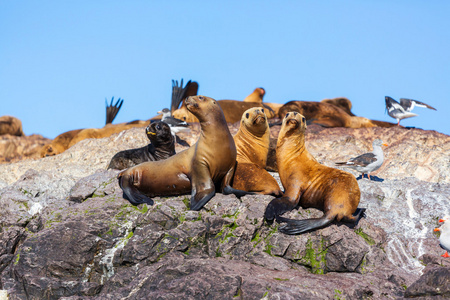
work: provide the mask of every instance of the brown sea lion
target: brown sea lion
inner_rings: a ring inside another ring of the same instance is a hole
[[[166,159],[175,154],[175,140],[168,125],[163,122],[156,122],[147,126],[145,131],[150,142],[148,145],[140,148],[121,151],[113,156],[107,169],[112,169],[123,170],[137,165],[144,162],[162,160]]]
[[[260,87],[259,88],[255,88],[255,90],[249,95],[245,98],[244,98],[243,102],[254,102],[261,103],[263,102],[263,98],[265,94],[265,92],[264,88]]]
[[[41,157],[52,156],[59,154],[63,152],[69,148],[69,145],[74,136],[76,136],[79,132],[83,130],[84,129],[76,129],[78,130],[73,130],[65,132],[59,135],[49,144],[44,145],[41,149],[40,151],[40,155]]]
[[[153,205],[153,201],[148,197],[180,195],[191,192],[190,206],[191,210],[198,210],[202,207],[215,195],[216,187],[222,190],[224,194],[232,193],[238,196],[242,196],[250,193],[234,189],[229,185],[234,174],[236,162],[236,149],[234,141],[229,131],[223,112],[216,100],[205,96],[192,96],[185,101],[187,109],[195,115],[200,121],[201,131],[200,137],[195,145],[163,161],[147,162],[121,172],[118,176],[119,184],[124,193],[124,197],[134,204],[147,203]]]
[[[348,114],[351,116],[355,116],[351,111],[352,107],[352,103],[348,98],[342,97],[336,97],[338,98],[326,99],[321,100],[321,102],[331,104],[336,106],[342,109]]]
[[[252,102],[246,102],[234,100],[218,100],[217,102],[222,109],[225,116],[226,122],[230,123],[234,123],[240,121],[242,114],[248,109],[254,107],[260,107],[264,108],[264,105],[262,103]],[[174,117],[183,120],[189,123],[194,122],[198,122],[198,120],[193,114],[188,111],[184,102],[183,102],[182,106],[171,115]],[[273,118],[276,114],[266,111],[266,115],[268,119]]]
[[[286,113],[279,135],[277,145],[277,162],[281,181],[285,190],[283,197],[272,200],[266,208],[265,217],[269,220],[276,218],[278,222],[287,223],[278,229],[282,232],[288,234],[298,234],[325,226],[333,221],[357,222],[365,209],[357,209],[360,199],[360,190],[354,175],[338,169],[328,167],[317,162],[305,147],[305,140],[306,118],[297,112]],[[315,219],[293,220],[280,217],[283,213],[293,210],[298,204],[305,208],[315,208],[324,211],[323,217]]]
[[[265,113],[263,108],[254,107],[247,110],[242,116],[239,130],[234,137],[237,150],[237,164],[232,186],[234,188],[251,192],[279,196],[282,194],[279,186],[276,180],[265,170],[269,148],[269,141],[270,131]]]
[[[12,116],[6,116],[6,115],[0,117],[0,135],[4,135],[8,134],[16,136],[23,136],[24,134],[22,128],[22,123],[19,119]]]
[[[85,139],[96,138],[101,138],[108,137],[116,133],[133,128],[140,127],[144,127],[148,125],[148,121],[144,123],[134,124],[109,124],[102,128],[89,128],[81,130],[80,132],[73,137],[69,144],[69,148],[81,141]]]
[[[363,117],[351,116],[342,109],[337,106],[323,102],[303,101],[290,101],[283,105],[279,110],[279,115],[283,116],[290,112],[297,112],[303,115],[308,122],[328,127],[336,127],[359,128],[375,127],[371,120]]]

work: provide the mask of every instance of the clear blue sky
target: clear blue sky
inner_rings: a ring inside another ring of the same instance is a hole
[[[257,87],[266,88],[265,102],[285,103],[290,100],[318,100],[342,96],[352,100],[354,114],[378,120],[395,121],[385,114],[384,96],[413,98],[434,106],[438,111],[421,108],[414,109],[419,117],[403,120],[401,124],[450,134],[450,1],[196,1],[0,1],[0,115],[12,115],[22,120],[24,131],[27,135],[35,133],[51,138],[68,130],[103,126],[105,122],[105,98],[124,98],[124,104],[114,123],[151,118],[159,109],[170,106],[172,79],[196,80],[200,86],[199,93],[218,99],[242,99]]]

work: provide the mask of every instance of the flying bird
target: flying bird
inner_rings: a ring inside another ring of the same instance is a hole
[[[375,139],[372,144],[373,148],[373,152],[363,154],[349,160],[345,162],[338,162],[334,163],[338,166],[341,166],[351,168],[361,173],[363,179],[365,174],[367,173],[369,179],[371,179],[370,174],[371,172],[375,171],[380,168],[383,163],[384,159],[384,155],[381,146],[389,146],[383,142],[379,139]]]
[[[444,249],[446,252],[442,255],[441,256],[446,258],[450,257],[450,255],[447,253],[450,252],[450,216],[446,216],[438,221],[440,222],[438,223],[443,223],[440,228],[435,228],[434,231],[439,231],[441,232],[439,240],[440,244],[440,247]]]
[[[437,110],[435,108],[425,103],[415,100],[403,98],[400,99],[400,103],[388,96],[385,96],[386,108],[389,115],[390,116],[398,121],[398,126],[400,121],[401,120],[407,118],[413,117],[418,115],[411,112],[415,106],[421,107],[425,107],[433,110]]]

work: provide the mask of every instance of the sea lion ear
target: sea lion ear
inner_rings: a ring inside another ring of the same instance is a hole
[[[249,113],[246,113],[246,117],[248,120],[249,117]]]

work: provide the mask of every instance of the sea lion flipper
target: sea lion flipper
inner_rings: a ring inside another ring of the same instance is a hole
[[[251,192],[249,192],[241,190],[236,189],[231,187],[231,186],[228,185],[223,188],[223,194],[227,195],[229,194],[233,194],[239,198],[246,195],[254,195],[257,193]]]
[[[193,169],[191,176],[191,183],[192,189],[190,203],[190,209],[198,211],[215,195],[215,186],[210,174],[209,169],[205,166],[201,165],[198,161],[194,161]]]
[[[277,221],[285,222],[286,224],[281,226],[278,230],[283,233],[291,235],[299,234],[307,231],[323,227],[327,225],[333,221],[334,217],[330,219],[330,217],[325,215],[321,218],[317,218],[301,220],[295,220],[279,217],[277,217]]]
[[[146,203],[150,205],[154,204],[153,200],[149,198],[143,194],[139,192],[133,184],[132,185],[133,180],[132,176],[128,175],[124,175],[124,176],[119,175],[118,180],[119,180],[119,184],[123,191],[123,198],[124,198],[134,205],[136,205]]]
[[[266,208],[265,213],[265,218],[270,221],[286,212],[290,211],[295,207],[297,203],[293,203],[290,199],[289,197],[280,197],[282,198],[277,198],[272,200],[268,205]]]

